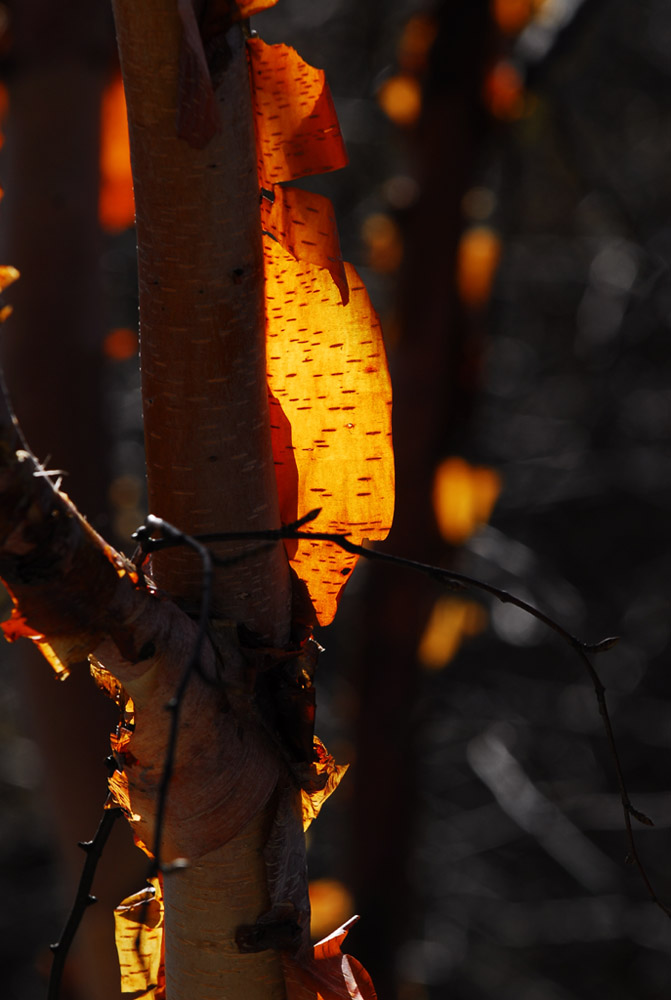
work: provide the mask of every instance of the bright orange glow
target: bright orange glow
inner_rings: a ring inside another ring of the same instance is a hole
[[[272,191],[274,201],[264,196],[261,200],[261,222],[263,230],[270,233],[296,260],[303,260],[328,270],[340,291],[343,302],[346,303],[349,295],[333,206],[328,199],[320,195],[297,188],[275,186]]]
[[[390,526],[394,501],[394,471],[391,441],[391,389],[379,322],[356,270],[345,264],[350,296],[345,306],[328,271],[306,262],[298,262],[270,237],[264,237],[267,332],[267,365],[270,396],[271,431],[282,522],[289,523],[318,506],[323,511],[311,527],[315,531],[349,533],[352,541],[384,538]],[[306,585],[320,624],[329,624],[335,613],[339,595],[357,560],[329,542],[288,541],[287,549],[293,568]]]
[[[503,59],[496,62],[486,75],[483,90],[483,96],[486,107],[494,117],[507,121],[518,120],[525,112],[525,93],[523,80],[516,66],[510,61]]]
[[[5,290],[10,285],[20,278],[20,272],[13,266],[6,265],[4,266],[0,266],[0,292]]]
[[[114,914],[116,943],[121,974],[121,993],[125,996],[133,996],[146,998],[164,996],[163,941],[163,906],[160,879],[150,877],[148,886],[124,900],[116,909]]]
[[[462,302],[473,308],[483,308],[489,301],[493,284],[498,268],[501,252],[501,241],[499,236],[491,227],[483,225],[466,229],[461,237],[457,252],[457,289]]]
[[[403,243],[399,227],[392,217],[383,213],[377,213],[368,216],[365,220],[362,227],[362,236],[368,250],[368,263],[370,267],[381,273],[393,273],[399,267],[403,254]]]
[[[492,0],[491,4],[493,16],[500,30],[505,34],[513,36],[519,33],[533,17],[543,0]]]
[[[254,15],[275,5],[278,0],[236,0],[236,4],[241,18],[246,19]]]
[[[310,881],[309,886],[309,893],[311,912],[311,935],[314,940],[318,940],[330,933],[344,922],[352,912],[354,905],[353,896],[343,883],[337,880],[324,878]]]
[[[254,107],[259,180],[262,188],[271,189],[274,184],[341,168],[347,164],[347,158],[330,92],[323,71],[310,66],[290,47],[285,45],[268,45],[258,38],[250,38],[247,43]]]
[[[134,204],[126,107],[122,81],[119,73],[104,90],[101,113],[100,187],[99,216],[101,225],[108,231],[121,231],[134,223]]]
[[[418,74],[422,73],[426,67],[429,53],[437,35],[438,26],[435,18],[425,14],[419,14],[411,17],[406,24],[400,39],[398,50],[398,63],[403,72]]]
[[[439,599],[434,606],[431,616],[420,641],[418,656],[420,662],[426,669],[439,670],[446,666],[453,658],[459,649],[464,638],[475,635],[484,630],[487,622],[487,614],[481,606],[472,601],[451,597]]]
[[[489,468],[471,466],[461,457],[452,457],[444,460],[437,468],[434,479],[433,504],[437,525],[443,538],[454,545],[463,544],[479,526],[488,520],[501,489],[501,479],[497,472]]]
[[[385,114],[397,125],[403,127],[409,127],[417,121],[421,112],[422,98],[420,83],[415,77],[405,73],[401,73],[388,79],[382,84],[377,93],[377,100]]]
[[[109,332],[104,339],[103,344],[103,350],[106,357],[112,360],[119,361],[127,360],[136,357],[138,350],[138,337],[136,331],[126,328],[118,328]]]

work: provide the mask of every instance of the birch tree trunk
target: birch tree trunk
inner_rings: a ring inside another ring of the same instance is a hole
[[[184,30],[175,0],[115,0],[114,9],[128,109],[137,219],[142,371],[149,502],[149,510],[190,533],[280,527],[270,436],[266,382],[261,238],[253,124],[244,40],[239,24],[228,27],[228,57],[215,95],[222,127],[200,150],[177,136],[180,48]],[[210,997],[283,998],[284,983],[276,951],[241,956],[233,938],[240,924],[252,924],[269,906],[262,852],[270,822],[265,810],[231,841],[193,862],[188,870],[165,879],[166,973],[169,1000],[205,1000]],[[213,616],[240,624],[276,647],[286,643],[289,634],[290,592],[288,567],[282,546],[278,544],[217,573],[213,597]],[[189,611],[198,606],[203,577],[199,561],[182,549],[159,554],[152,567],[156,583]]]

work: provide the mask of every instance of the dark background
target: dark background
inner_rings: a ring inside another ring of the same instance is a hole
[[[623,640],[596,662],[606,687],[620,756],[633,803],[653,818],[655,828],[637,827],[637,845],[656,893],[670,903],[671,747],[668,702],[671,378],[671,182],[671,10],[664,0],[546,1],[525,34],[506,38],[487,4],[282,0],[253,24],[266,41],[286,41],[328,74],[349,152],[350,168],[309,182],[334,200],[345,257],[359,266],[383,319],[403,430],[399,437],[399,521],[385,549],[455,568],[535,602],[578,636],[591,640],[618,633]],[[426,670],[409,655],[399,668],[384,645],[384,630],[414,651],[439,591],[393,570],[381,581],[363,567],[351,582],[336,625],[322,632],[317,731],[339,759],[353,760],[352,770],[317,822],[310,840],[312,877],[337,879],[354,892],[363,920],[350,937],[351,951],[369,967],[383,1000],[568,1000],[603,995],[612,1000],[651,1000],[669,995],[671,922],[653,903],[628,854],[614,768],[592,688],[576,656],[544,627],[507,605],[488,605],[485,627],[441,669]],[[18,1000],[46,995],[32,965],[63,920],[61,882],[42,796],[43,764],[22,723],[15,665],[0,664],[0,969]],[[444,544],[432,524],[428,496],[434,465],[448,454],[497,470],[503,487],[492,517],[459,549]],[[111,416],[115,524],[125,535],[141,512],[141,431],[135,362],[108,362],[106,396]],[[484,223],[501,238],[501,264],[487,308],[465,309],[453,280],[457,241],[472,215],[472,190],[487,193]],[[438,35],[416,73],[423,95],[421,119],[403,128],[388,120],[375,99],[381,85],[398,71],[398,43],[409,18],[422,12],[434,19]],[[109,327],[133,321],[133,235],[107,236],[100,261]],[[496,117],[481,99],[485,79],[499,58],[512,58],[527,86],[520,115]],[[368,220],[383,215],[403,250],[399,268],[375,265]]]

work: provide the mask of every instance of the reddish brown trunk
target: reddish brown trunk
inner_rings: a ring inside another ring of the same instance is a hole
[[[388,550],[438,565],[451,557],[436,528],[431,499],[435,468],[448,449],[465,411],[473,376],[469,329],[456,289],[456,252],[462,224],[462,198],[471,180],[483,123],[480,95],[490,28],[490,14],[486,0],[465,4],[445,0],[437,10],[438,31],[424,85],[422,116],[412,138],[418,163],[419,196],[404,226],[404,259],[399,278],[398,323],[402,336],[391,360],[394,383],[394,439],[397,479],[396,509]],[[407,929],[411,908],[407,871],[417,800],[415,736],[411,706],[416,703],[418,684],[417,648],[437,592],[434,584],[374,565],[370,570],[368,593],[362,601],[363,641],[355,675],[360,700],[355,795],[356,835],[353,839],[357,907],[367,917],[353,933],[357,947],[382,996],[394,997],[397,990],[393,959]]]
[[[17,0],[12,9],[12,71],[9,76],[10,110],[2,180],[7,192],[0,211],[4,263],[13,262],[21,271],[21,280],[7,292],[15,312],[2,331],[2,353],[5,372],[23,428],[35,452],[53,468],[65,469],[64,488],[76,497],[92,523],[101,528],[106,524],[109,446],[103,381],[102,324],[99,282],[98,163],[101,94],[114,45],[111,14],[104,0],[67,0],[57,5],[41,0]],[[26,643],[13,650],[33,736],[43,753],[46,793],[52,807],[50,831],[66,862],[63,906],[70,906],[81,870],[82,853],[76,844],[94,833],[106,793],[106,759],[115,713],[82,669],[64,686],[55,684],[51,671],[35,648]],[[75,978],[86,1000],[113,1000],[120,997],[111,910],[136,884],[142,869],[128,829],[118,824],[96,876],[95,891],[102,904],[89,913],[78,938]]]

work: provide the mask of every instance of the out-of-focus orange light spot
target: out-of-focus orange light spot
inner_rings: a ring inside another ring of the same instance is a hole
[[[107,231],[121,231],[134,223],[134,205],[126,106],[121,76],[117,75],[106,88],[103,95],[101,114],[101,129],[99,218],[101,224]]]
[[[20,272],[15,267],[8,265],[0,266],[0,291],[3,291],[20,277]]]
[[[426,669],[437,670],[442,669],[453,659],[460,647],[464,638],[473,636],[483,631],[487,623],[487,613],[481,606],[472,601],[450,597],[439,599],[435,605],[419,644],[418,657],[420,662]]]
[[[508,60],[503,59],[496,62],[486,75],[483,88],[483,97],[486,106],[493,116],[505,121],[513,121],[522,117],[525,111],[525,94],[523,80],[516,66]]]
[[[391,216],[383,213],[378,213],[367,216],[362,227],[362,236],[368,251],[368,265],[380,273],[391,273],[397,269],[401,261],[403,253],[403,245],[399,227]]]
[[[501,479],[497,472],[487,467],[473,467],[460,457],[450,457],[441,462],[435,472],[433,492],[433,505],[437,524],[442,537],[453,545],[463,544],[479,526],[488,520],[501,490]]]
[[[405,72],[419,74],[425,69],[428,59],[428,55],[437,35],[438,26],[435,18],[425,14],[418,14],[409,19],[402,33],[398,49],[398,59],[400,68]]]
[[[403,73],[387,79],[378,90],[377,99],[383,111],[397,126],[408,127],[416,122],[420,114],[422,101],[421,88],[417,79],[410,75]]]
[[[501,241],[499,236],[490,226],[475,226],[465,230],[460,240],[457,253],[456,273],[458,293],[463,303],[474,308],[483,308],[489,300],[493,283],[498,267],[501,251]]]
[[[311,910],[311,935],[313,939],[318,940],[326,936],[343,923],[353,912],[354,903],[352,895],[342,882],[332,879],[317,879],[309,882],[309,894]]]
[[[507,35],[515,35],[522,31],[535,14],[544,0],[492,0],[491,6],[493,16],[500,30]]]
[[[138,347],[138,340],[137,333],[129,328],[118,328],[109,332],[104,339],[103,344],[103,348],[105,356],[112,360],[118,361],[127,360],[134,357],[137,353]]]

